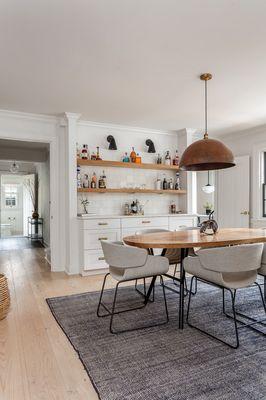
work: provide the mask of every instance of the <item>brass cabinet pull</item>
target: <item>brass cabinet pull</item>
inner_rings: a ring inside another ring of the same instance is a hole
[[[244,211],[239,214],[243,215],[249,215],[249,211]]]
[[[145,223],[151,223],[151,221],[142,221],[143,225]]]
[[[98,257],[98,260],[105,260],[105,258],[103,257]]]
[[[104,225],[105,226],[109,224],[106,222],[99,222],[98,225],[103,226]]]
[[[106,237],[101,237],[97,239],[100,241],[103,240],[108,240],[108,238]]]

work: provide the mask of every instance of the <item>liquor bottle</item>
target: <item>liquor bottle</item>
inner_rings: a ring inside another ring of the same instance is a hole
[[[98,182],[98,187],[101,189],[106,189],[106,176],[104,170],[103,173],[100,177],[99,181]]]
[[[99,146],[97,146],[96,149],[97,149],[96,156],[96,160],[102,160],[99,153]]]
[[[167,190],[168,188],[168,184],[166,178],[164,178],[163,183],[163,190]]]
[[[76,155],[77,159],[81,158],[81,152],[78,142],[76,144]]]
[[[89,178],[88,174],[84,174],[83,183],[83,188],[89,188]]]
[[[168,151],[166,152],[165,161],[165,165],[169,165],[170,166],[171,165],[171,161],[170,152]]]
[[[131,205],[131,212],[135,214],[137,213],[137,206],[134,200]]]
[[[174,188],[174,185],[173,180],[171,177],[168,184],[168,188],[171,190],[175,189]]]
[[[160,154],[159,153],[157,159],[156,163],[158,164],[162,164],[162,158]]]
[[[179,164],[179,159],[178,150],[176,150],[175,156],[173,160],[173,165],[178,166]]]
[[[176,214],[176,204],[173,202],[171,202],[170,207],[170,213],[172,214]]]
[[[96,156],[95,152],[92,152],[91,156],[91,160],[96,160]]]
[[[91,187],[92,189],[96,189],[97,187],[97,177],[95,172],[94,171],[91,179]]]
[[[83,145],[83,146],[81,154],[81,158],[87,160],[88,158],[88,145],[84,144]]]
[[[134,149],[134,147],[132,147],[132,150],[130,154],[130,159],[132,163],[135,163],[136,161],[136,153]]]
[[[130,162],[130,159],[127,152],[125,152],[125,155],[123,157],[122,162]]]
[[[141,157],[138,152],[136,156],[136,161],[135,162],[139,164],[141,164]]]
[[[176,177],[175,190],[180,190],[180,175],[178,171],[176,174]]]

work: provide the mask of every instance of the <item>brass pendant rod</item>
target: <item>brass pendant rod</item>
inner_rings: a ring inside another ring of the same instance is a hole
[[[207,119],[208,115],[207,108],[207,80],[205,80],[205,132],[204,136],[206,139],[208,136],[208,132]],[[205,137],[206,135],[207,137]]]

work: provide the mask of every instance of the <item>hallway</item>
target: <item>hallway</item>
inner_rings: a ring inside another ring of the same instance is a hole
[[[31,249],[38,248],[42,248],[44,247],[40,241],[32,241],[26,237],[9,237],[11,238],[6,238],[0,239],[0,251],[5,251],[10,250],[8,251],[17,250]]]

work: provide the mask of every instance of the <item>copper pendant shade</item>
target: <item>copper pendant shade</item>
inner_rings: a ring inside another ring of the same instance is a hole
[[[182,170],[193,171],[216,170],[229,168],[235,166],[233,154],[230,149],[218,140],[214,139],[209,139],[207,131],[207,81],[211,79],[213,75],[207,73],[200,76],[201,80],[205,81],[205,131],[204,138],[193,143],[185,150],[181,158],[180,163],[180,167]]]

